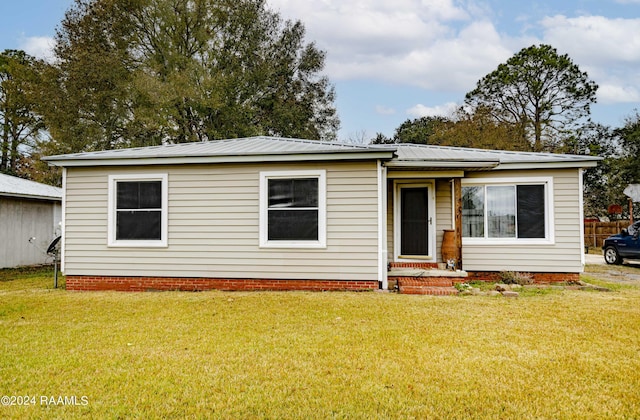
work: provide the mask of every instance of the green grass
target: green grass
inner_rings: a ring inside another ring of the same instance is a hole
[[[45,271],[23,274],[1,270],[0,275],[0,394],[37,396],[36,406],[0,407],[0,417],[13,418],[512,418],[638,418],[640,414],[640,288],[625,288],[609,293],[570,291],[513,299],[479,296],[464,298],[368,293],[238,292],[166,293],[72,292],[52,288],[52,274]],[[41,406],[39,396],[87,396],[87,406]]]

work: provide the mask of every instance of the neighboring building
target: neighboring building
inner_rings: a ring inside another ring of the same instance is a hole
[[[60,233],[62,189],[47,185],[3,174],[0,175],[0,268],[43,264],[52,261],[46,254],[46,250],[51,241]]]
[[[411,282],[424,281],[423,286],[452,286],[445,273],[425,280],[422,275],[397,273],[400,267],[429,268],[442,263],[441,252],[444,230],[451,230],[456,262],[471,278],[488,279],[505,270],[530,272],[539,281],[576,280],[583,267],[582,169],[595,166],[599,158],[586,156],[527,153],[402,144],[382,146],[365,146],[269,137],[247,138],[55,156],[45,158],[50,164],[64,167],[63,269],[67,277],[67,288],[80,290],[101,289],[138,290],[167,289],[276,289],[357,290],[389,287],[389,280],[409,292]]]

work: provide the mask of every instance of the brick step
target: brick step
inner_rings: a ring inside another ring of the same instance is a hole
[[[390,276],[389,279],[396,282],[400,286],[422,286],[445,287],[452,287],[454,284],[454,279],[459,281],[462,279],[455,279],[447,277],[416,277],[394,276]]]
[[[440,296],[451,295],[458,295],[458,290],[454,287],[430,286],[418,285],[399,285],[399,292],[402,294],[430,295],[436,295]]]
[[[438,264],[431,262],[426,263],[424,262],[391,262],[388,264],[390,269],[410,268],[433,269],[438,268]]]

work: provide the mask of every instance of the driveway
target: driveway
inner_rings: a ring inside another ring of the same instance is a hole
[[[585,254],[585,260],[586,264],[605,264],[604,260],[603,255],[591,254]]]
[[[601,265],[606,266],[602,269],[597,269],[591,270],[594,276],[614,282],[632,285],[640,286],[640,260],[624,260],[624,265],[608,265],[605,263],[602,255],[594,254],[585,254],[585,261],[587,265]],[[589,268],[585,266],[585,272],[589,275]]]
[[[606,264],[604,260],[604,258],[602,254],[585,254],[585,263],[588,264],[599,264],[604,265]],[[640,260],[635,260],[625,259],[624,261],[625,265],[640,267]]]

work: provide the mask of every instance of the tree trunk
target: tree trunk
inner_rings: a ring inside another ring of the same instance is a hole
[[[1,148],[2,150],[0,160],[0,173],[5,173],[7,170],[7,164],[9,149],[9,128],[6,119],[6,114],[5,117],[5,121],[2,128],[2,141]]]
[[[19,159],[18,147],[19,143],[19,134],[14,132],[11,137],[10,152],[8,166],[9,171],[12,175],[16,174],[17,163]]]

